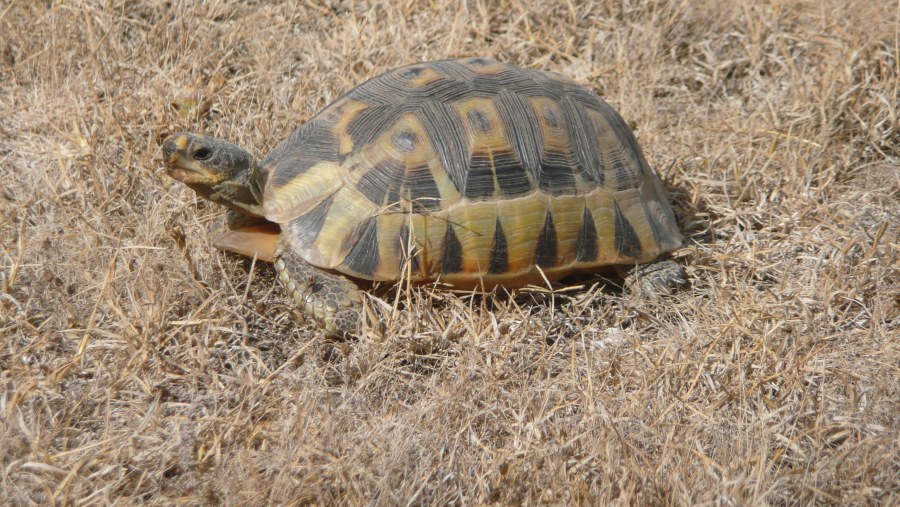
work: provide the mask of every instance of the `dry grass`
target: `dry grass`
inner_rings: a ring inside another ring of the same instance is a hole
[[[900,503],[900,64],[897,0],[563,2],[549,8],[540,0],[399,2],[267,2],[0,2],[0,494],[14,504],[251,504],[255,503],[426,504],[893,504]],[[272,269],[211,250],[203,231],[222,212],[164,177],[157,141],[175,128],[216,133],[262,154],[319,108],[375,73],[412,61],[483,54],[516,64],[556,70],[591,86],[631,120],[652,164],[665,175],[689,244],[677,254],[689,268],[693,287],[669,298],[641,301],[588,278],[578,290],[520,292],[515,298],[475,298],[421,289],[401,293],[386,336],[351,344],[326,343],[298,320],[273,280]]]

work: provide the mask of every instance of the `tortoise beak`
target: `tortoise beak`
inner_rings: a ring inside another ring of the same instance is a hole
[[[165,139],[162,146],[163,157],[167,166],[172,166],[177,165],[181,154],[185,152],[190,143],[188,136],[181,134],[174,134]]]
[[[168,175],[178,181],[188,184],[204,184],[208,185],[220,182],[226,178],[218,171],[211,170],[201,161],[195,160],[191,153],[191,137],[187,134],[173,134],[165,139],[162,146],[162,152]]]

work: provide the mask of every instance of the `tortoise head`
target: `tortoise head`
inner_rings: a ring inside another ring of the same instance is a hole
[[[261,200],[263,183],[261,174],[253,157],[246,151],[235,145],[216,138],[187,133],[175,133],[166,138],[162,145],[162,151],[168,175],[174,179],[183,182],[203,197],[245,214],[255,216],[264,216]]]

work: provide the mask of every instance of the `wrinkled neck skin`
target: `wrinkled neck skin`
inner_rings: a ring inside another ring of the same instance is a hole
[[[259,169],[254,160],[246,171],[242,171],[233,179],[227,179],[213,185],[186,184],[199,195],[214,202],[221,204],[231,209],[248,216],[264,218],[265,214],[262,204],[263,173]]]

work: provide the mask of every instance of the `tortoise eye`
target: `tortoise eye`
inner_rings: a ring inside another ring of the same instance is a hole
[[[197,149],[193,154],[193,158],[196,160],[206,160],[210,158],[212,154],[211,150],[207,148],[203,147]]]

